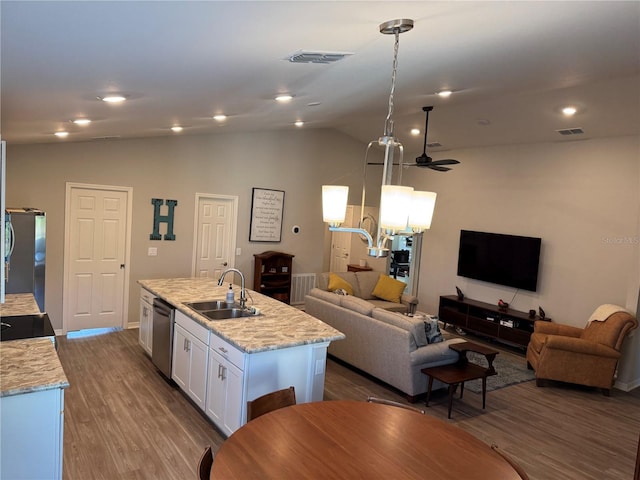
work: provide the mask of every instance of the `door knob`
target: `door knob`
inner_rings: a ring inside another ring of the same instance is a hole
[[[228,261],[227,263],[226,261],[222,263],[222,266],[226,266],[224,267],[228,266]]]

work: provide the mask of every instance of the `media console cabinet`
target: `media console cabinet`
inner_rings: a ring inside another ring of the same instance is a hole
[[[459,300],[456,295],[440,296],[439,311],[439,319],[446,325],[451,324],[464,330],[526,348],[533,330],[534,324],[538,317],[531,318],[527,313],[511,309],[504,311],[500,310],[498,306],[470,299]]]

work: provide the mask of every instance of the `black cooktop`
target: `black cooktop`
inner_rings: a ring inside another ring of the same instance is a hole
[[[42,337],[55,337],[55,333],[53,329],[49,317],[45,312],[40,314],[12,316],[0,316],[0,341]]]

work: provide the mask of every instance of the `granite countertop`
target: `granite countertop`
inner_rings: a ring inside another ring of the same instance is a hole
[[[50,338],[33,338],[0,342],[0,397],[58,388],[67,388],[69,384],[61,364],[53,343]],[[32,293],[23,294],[5,294],[5,303],[0,304],[0,316],[6,317],[11,316],[38,314],[40,310]]]
[[[31,339],[0,342],[0,397],[15,395],[57,388],[66,388],[70,386],[63,369],[52,341],[48,338]]]
[[[260,310],[260,315],[235,319],[212,321],[190,309],[183,303],[211,300],[224,300],[228,287],[228,282],[219,287],[216,280],[209,278],[178,278],[174,279],[141,280],[137,281],[142,287],[171,304],[190,318],[247,353],[257,353],[262,351],[293,347],[301,345],[339,340],[346,337],[343,333],[296,308],[254,291],[247,289],[247,306],[254,306]],[[236,299],[240,297],[240,286],[233,285]]]
[[[32,293],[24,293],[20,294],[5,294],[5,303],[0,304],[0,316],[10,316],[27,315],[41,313],[34,296]]]

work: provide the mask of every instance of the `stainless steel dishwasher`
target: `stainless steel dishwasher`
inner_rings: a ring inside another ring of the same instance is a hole
[[[171,379],[174,324],[175,308],[160,298],[155,298],[153,305],[152,350],[152,362],[167,379]]]

